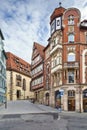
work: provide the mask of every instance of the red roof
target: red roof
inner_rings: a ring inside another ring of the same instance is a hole
[[[15,55],[10,52],[6,52],[7,57],[6,66],[7,70],[12,70],[16,71],[20,73],[22,73],[26,75],[30,75],[30,64],[22,59]]]

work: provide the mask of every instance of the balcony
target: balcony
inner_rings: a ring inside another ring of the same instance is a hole
[[[62,47],[62,45],[60,44],[58,44],[52,48],[50,52],[50,54],[53,54],[57,49],[61,49]]]
[[[78,68],[79,67],[79,63],[77,62],[67,62],[65,63],[64,64],[64,68]]]
[[[62,65],[60,64],[58,65],[54,66],[56,67],[51,68],[51,73],[53,73],[57,72],[57,71],[62,69]]]

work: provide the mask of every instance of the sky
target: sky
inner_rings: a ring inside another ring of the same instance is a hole
[[[47,44],[47,41],[50,36],[50,16],[54,10],[55,8],[59,7],[59,2],[61,2],[63,7],[66,8],[74,7],[79,9],[81,12],[81,20],[86,19],[87,19],[87,0],[0,0],[0,27],[4,36],[5,40],[4,41],[4,47],[6,52],[10,52],[21,58],[26,61],[30,63],[31,63],[32,49],[34,41],[35,42],[39,43],[44,46],[48,45]]]

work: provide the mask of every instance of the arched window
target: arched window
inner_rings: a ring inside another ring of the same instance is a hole
[[[68,42],[70,43],[74,42],[74,34],[69,34],[68,37]]]
[[[73,53],[69,53],[68,56],[68,62],[72,62],[75,61],[75,54]]]
[[[73,15],[69,15],[68,18],[68,23],[69,25],[73,25],[74,23],[74,16]]]
[[[26,90],[26,81],[27,80],[23,79],[23,90]]]

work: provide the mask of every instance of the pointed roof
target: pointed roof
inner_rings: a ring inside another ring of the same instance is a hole
[[[62,16],[64,12],[66,9],[61,6],[57,8],[55,8],[55,9],[51,16],[50,17],[50,22],[54,21],[52,20],[59,16]]]
[[[40,55],[44,58],[44,48],[46,48],[42,45],[38,43],[34,42],[34,46],[38,51]]]

